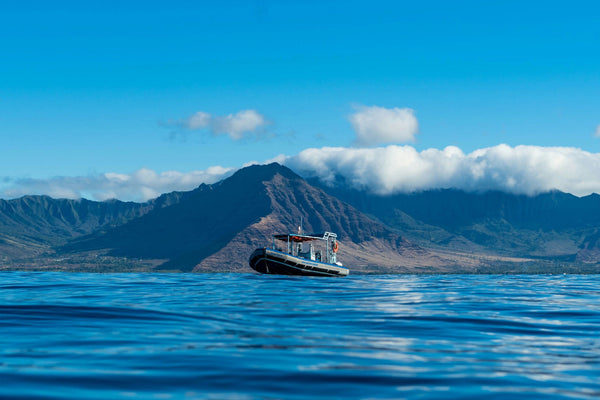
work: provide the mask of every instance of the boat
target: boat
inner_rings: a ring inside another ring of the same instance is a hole
[[[268,274],[314,276],[336,276],[340,277],[349,275],[349,270],[336,260],[339,247],[336,233],[326,232],[322,234],[281,234],[273,235],[273,241],[272,248],[258,248],[251,255],[249,259],[250,267],[259,273]]]

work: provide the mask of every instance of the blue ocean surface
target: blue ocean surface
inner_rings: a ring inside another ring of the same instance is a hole
[[[247,274],[93,274],[0,272],[0,398],[29,399],[338,399],[595,399],[600,398],[600,276],[484,276],[351,276],[347,278],[303,278]]]

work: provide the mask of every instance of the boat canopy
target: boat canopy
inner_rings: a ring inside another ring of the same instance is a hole
[[[274,235],[275,239],[283,241],[298,242],[304,242],[316,240],[327,240],[330,238],[336,238],[337,236],[336,234],[329,232],[324,233],[307,235],[295,234],[282,234]]]

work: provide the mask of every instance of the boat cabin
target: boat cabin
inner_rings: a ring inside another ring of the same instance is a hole
[[[336,264],[336,254],[338,249],[337,234],[330,232],[326,232],[322,234],[313,234],[309,235],[299,234],[282,234],[273,236],[273,249],[298,257],[313,261],[321,262],[331,264]]]

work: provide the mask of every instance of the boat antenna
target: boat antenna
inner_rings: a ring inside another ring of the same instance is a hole
[[[303,217],[301,216],[300,226],[299,226],[298,230],[298,234],[302,234],[303,233],[302,230],[303,221]]]

